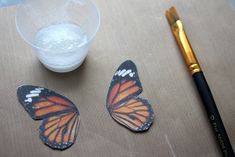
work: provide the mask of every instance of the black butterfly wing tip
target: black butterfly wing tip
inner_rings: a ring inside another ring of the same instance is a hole
[[[17,96],[20,102],[22,102],[22,100],[20,99],[22,99],[24,94],[26,94],[26,92],[32,88],[36,87],[38,86],[26,85],[21,85],[17,87]]]
[[[22,86],[18,86],[17,89],[17,95],[19,98],[20,92],[21,94],[22,88],[26,85],[20,85]]]
[[[23,86],[19,86],[17,89],[17,98],[21,105],[25,108],[24,99],[24,94],[23,89],[22,91]]]
[[[136,67],[135,63],[131,60],[127,60],[125,61],[120,65],[127,65]]]
[[[23,88],[27,88],[31,87],[29,88],[35,87],[39,87],[37,86],[28,85],[22,84],[24,85],[21,85],[17,87],[17,91],[19,91],[23,89]]]

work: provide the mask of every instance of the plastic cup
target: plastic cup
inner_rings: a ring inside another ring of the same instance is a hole
[[[0,0],[0,7],[10,6],[11,5],[15,5],[21,2],[21,0]]]
[[[73,70],[80,66],[86,57],[91,43],[95,36],[100,24],[100,17],[99,12],[97,8],[91,1],[87,0],[24,0],[21,5],[20,5],[16,15],[16,26],[18,31],[20,35],[27,43],[31,45],[34,50],[36,55],[42,64],[49,69],[55,72],[68,72]]]
[[[230,0],[232,8],[235,9],[235,0]]]

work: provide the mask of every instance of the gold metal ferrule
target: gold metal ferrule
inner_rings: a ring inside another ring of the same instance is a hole
[[[171,27],[171,29],[178,44],[180,48],[181,52],[188,67],[190,72],[192,75],[198,72],[202,71],[196,57],[190,44],[187,38],[186,34],[184,30],[183,25],[179,17],[175,7],[171,7],[170,9],[166,11],[166,16],[169,23]]]
[[[190,44],[185,33],[182,22],[179,20],[177,20],[175,24],[171,26],[172,30],[172,31],[179,46],[181,50],[181,52],[187,65],[188,65],[189,70],[191,74],[192,75],[198,72],[202,71],[196,57]]]

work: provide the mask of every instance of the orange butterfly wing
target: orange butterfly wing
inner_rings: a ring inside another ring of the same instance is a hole
[[[36,118],[40,119],[42,117],[47,117],[51,115],[57,114],[61,112],[63,112],[67,110],[71,110],[74,106],[68,102],[61,98],[57,96],[49,96],[45,98],[39,98],[39,102],[32,105],[35,111],[34,113]]]
[[[154,113],[150,105],[147,100],[139,98],[133,98],[129,100],[112,109],[112,118],[119,122],[121,124],[133,131],[144,131],[148,130],[152,123],[154,118]]]
[[[66,113],[55,116],[53,116],[44,120],[43,121],[40,127],[40,137],[43,142],[51,147],[60,149],[64,149],[67,148],[73,144],[77,136],[79,124],[79,117],[77,113],[75,112],[69,112],[71,113]]]
[[[57,149],[65,149],[71,146],[74,142],[76,138],[78,131],[80,117],[79,116],[79,112],[74,104],[70,100],[65,97],[45,88],[34,86],[26,85],[18,88],[17,93],[19,101],[32,118],[36,120],[42,120],[42,123],[39,128],[40,137],[43,142],[52,148]]]
[[[145,131],[149,129],[149,128],[153,122],[155,115],[151,106],[147,100],[136,97],[142,92],[142,87],[139,78],[135,64],[129,60],[121,64],[115,73],[110,86],[106,101],[106,106],[110,114],[114,120],[130,129],[131,130],[137,132]]]
[[[126,80],[122,80],[121,82],[114,85],[112,89],[111,89],[109,94],[108,97],[107,107],[114,105],[117,103],[119,103],[134,95],[136,95],[142,91],[142,88],[140,86],[136,85],[136,81],[135,80],[131,80],[127,81]]]

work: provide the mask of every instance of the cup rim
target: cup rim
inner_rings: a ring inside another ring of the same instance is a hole
[[[19,13],[19,8],[18,8],[15,16],[15,21],[16,29],[19,34],[24,41],[28,44],[34,48],[39,49],[37,50],[46,51],[44,52],[50,51],[50,50],[40,47],[34,44],[25,37],[24,36],[20,30],[18,25],[17,18],[17,17]],[[98,23],[96,29],[87,42],[88,43],[90,43],[95,37],[99,29],[101,21],[100,23],[100,12],[97,6],[94,2],[90,0],[85,0],[92,4],[93,5],[97,13],[98,17]],[[82,47],[86,44],[81,44],[83,45],[79,45],[78,48]],[[21,3],[18,7],[20,7],[24,4]]]

